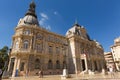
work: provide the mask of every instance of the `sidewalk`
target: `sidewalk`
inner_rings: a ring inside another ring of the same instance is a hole
[[[89,74],[81,75],[71,74],[72,77],[67,79],[68,80],[120,80],[120,73],[115,73],[115,75],[113,76],[109,75],[111,74],[105,75],[101,74],[87,75]],[[34,76],[22,77],[18,77],[6,79],[2,79],[5,80],[61,80],[61,75],[44,75],[44,77],[43,78],[39,78],[39,76]]]

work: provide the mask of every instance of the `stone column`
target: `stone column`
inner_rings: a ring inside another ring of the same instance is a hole
[[[86,56],[84,60],[85,60],[85,71],[88,71],[87,59]]]
[[[99,66],[100,61],[98,59],[97,61],[97,68],[99,72],[100,70],[100,64]]]
[[[77,67],[76,56],[75,58],[74,56],[73,61],[75,68],[75,72],[77,75],[78,71],[77,73]]]
[[[16,75],[16,73],[18,61],[17,56],[15,59],[13,72],[12,75],[12,77],[15,77]]]
[[[19,57],[17,64],[17,68],[19,71],[20,65],[20,59]]]
[[[10,70],[11,62],[11,58],[10,58],[8,66],[8,71],[7,69],[8,73]]]
[[[94,61],[95,60],[92,60],[92,70],[93,72],[95,68]]]

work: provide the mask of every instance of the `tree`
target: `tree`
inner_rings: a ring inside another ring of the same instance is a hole
[[[0,69],[2,69],[2,72],[5,70],[6,66],[5,64],[8,62],[8,58],[9,58],[8,54],[8,50],[9,50],[7,46],[5,46],[1,49],[0,50]],[[1,74],[0,77],[2,76]]]

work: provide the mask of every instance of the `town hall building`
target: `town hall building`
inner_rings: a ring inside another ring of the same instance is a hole
[[[76,23],[67,31],[65,36],[60,35],[47,30],[41,27],[38,21],[37,16],[35,11],[36,5],[34,2],[35,1],[32,1],[27,12],[24,17],[19,20],[18,24],[15,28],[15,33],[12,37],[12,43],[9,62],[8,69],[9,74],[13,77],[16,76],[24,76],[27,72],[29,76],[30,75],[35,75],[37,74],[39,70],[43,70],[43,73],[47,75],[60,74],[62,74],[63,69],[65,68],[67,69],[69,74],[71,73],[75,73],[79,74],[82,73],[86,74],[98,72],[102,72],[103,69],[105,69],[105,65],[104,52],[103,48],[100,44],[100,43],[94,40],[90,39],[90,38],[85,28],[77,23]]]

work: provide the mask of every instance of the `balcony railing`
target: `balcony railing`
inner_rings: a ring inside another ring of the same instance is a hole
[[[28,53],[32,51],[29,49],[14,49],[13,48],[12,53]]]

